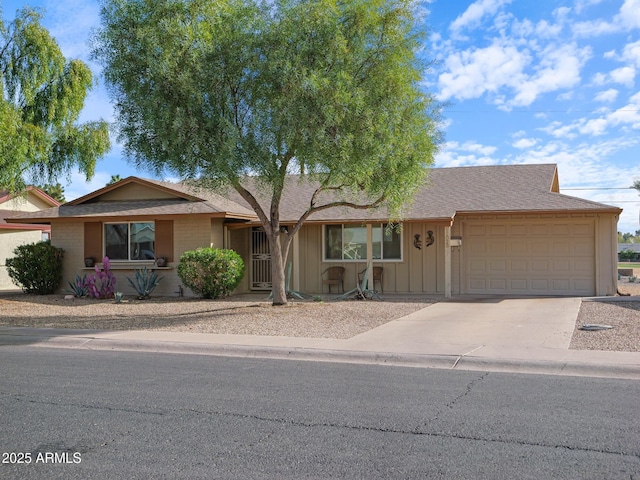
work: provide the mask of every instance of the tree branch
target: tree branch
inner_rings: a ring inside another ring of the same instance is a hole
[[[311,206],[298,220],[291,231],[289,232],[289,236],[293,236],[298,231],[309,216],[316,212],[340,206],[345,207],[362,210],[377,208],[379,206],[386,200],[386,195],[383,194],[377,199],[373,203],[361,204],[345,201],[338,201],[318,206]],[[336,190],[342,187],[327,187],[323,188],[317,189],[312,198],[316,197],[317,193],[322,190]]]
[[[234,188],[241,196],[251,206],[258,216],[265,229],[271,228],[271,224],[264,211],[257,200],[252,193],[247,190],[238,182],[233,184]]]

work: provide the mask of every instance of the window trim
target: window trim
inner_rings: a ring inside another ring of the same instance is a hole
[[[350,259],[344,258],[344,232],[346,227],[362,226],[366,228],[367,224],[355,223],[328,223],[322,225],[322,262],[331,263],[367,263],[367,258],[366,257],[358,259]],[[341,225],[342,243],[342,259],[332,259],[326,257],[327,239],[327,226],[336,226]],[[402,263],[404,260],[404,238],[402,225],[400,225],[400,258],[385,259],[383,258],[378,259],[374,258],[371,260],[376,263]],[[390,222],[378,222],[374,223],[370,223],[373,230],[377,227],[384,229]],[[381,253],[384,257],[384,232],[383,230],[381,241]]]
[[[110,263],[131,264],[135,263],[140,264],[154,264],[157,258],[157,248],[155,234],[156,222],[153,220],[144,220],[140,221],[123,221],[103,222],[102,227],[102,257],[107,256],[107,247],[108,249],[106,234],[106,229],[107,225],[121,225],[126,224],[128,229],[127,232],[127,259],[113,259],[109,257]],[[149,224],[153,225],[154,233],[154,259],[131,259],[131,224]]]

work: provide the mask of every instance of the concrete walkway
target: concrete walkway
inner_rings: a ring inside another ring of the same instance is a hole
[[[628,378],[640,379],[640,352],[613,352],[568,350],[580,304],[581,298],[465,298],[438,303],[349,339],[333,339],[182,333],[146,331],[100,331],[57,329],[0,328],[0,345],[30,344],[39,346],[104,350],[120,350],[307,360],[381,364],[435,368]]]

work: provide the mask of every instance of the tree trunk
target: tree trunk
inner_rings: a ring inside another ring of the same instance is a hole
[[[285,274],[286,252],[283,252],[281,244],[281,235],[276,232],[268,236],[271,253],[271,271],[273,306],[287,305],[286,281]]]

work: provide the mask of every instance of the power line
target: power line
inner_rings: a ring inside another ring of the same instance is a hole
[[[449,110],[445,108],[444,113],[562,113],[569,114],[578,113],[582,114],[587,113],[603,113],[598,110],[505,110],[496,109],[480,110]],[[622,112],[639,112],[640,109],[615,109],[605,113]]]
[[[618,190],[635,189],[635,187],[583,187],[579,188],[560,188],[560,190]]]

